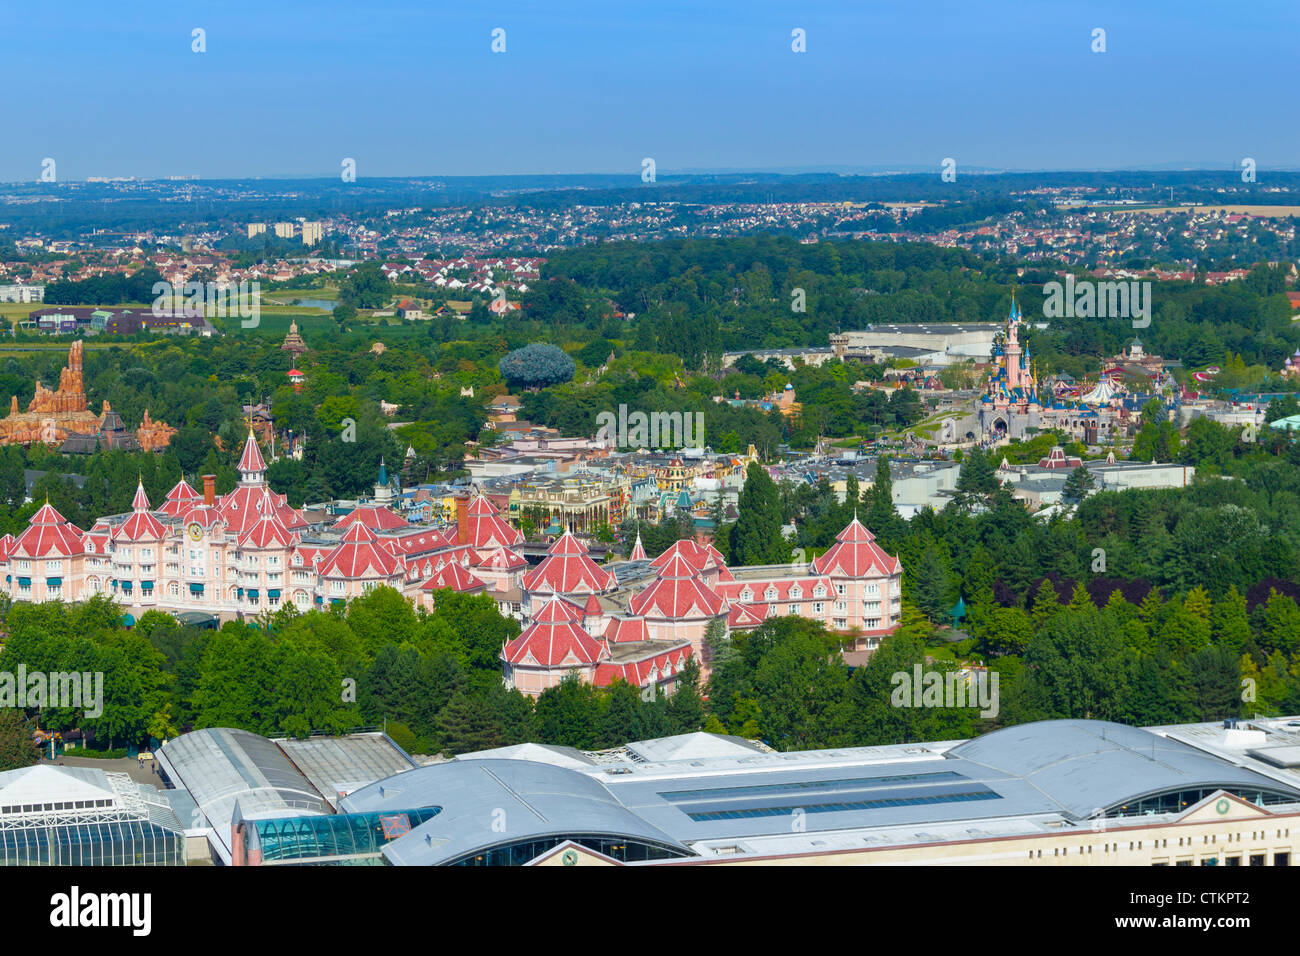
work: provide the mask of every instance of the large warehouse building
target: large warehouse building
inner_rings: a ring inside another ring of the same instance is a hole
[[[756,741],[701,733],[637,742],[600,754],[530,743],[420,766],[382,735],[275,742],[240,731],[203,730],[168,743],[162,755],[170,780],[190,793],[209,828],[215,857],[233,865],[348,864],[433,865],[1005,864],[1036,865],[1289,865],[1300,826],[1300,720],[1283,718],[1236,724],[1201,724],[1142,729],[1102,721],[1060,720],[1010,727],[972,740],[779,753]]]

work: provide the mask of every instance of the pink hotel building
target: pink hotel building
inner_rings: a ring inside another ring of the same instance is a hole
[[[129,514],[101,518],[83,532],[45,503],[20,535],[0,537],[0,566],[9,596],[20,601],[82,600],[97,594],[110,594],[122,605],[128,625],[150,608],[174,614],[195,611],[229,620],[277,610],[287,602],[301,611],[344,603],[382,585],[395,588],[419,606],[431,609],[440,589],[492,596],[503,614],[523,620],[524,630],[501,650],[504,682],[534,696],[572,672],[600,686],[622,678],[650,694],[671,691],[685,662],[694,655],[707,676],[709,661],[704,637],[711,622],[722,621],[727,631],[751,630],[769,617],[795,614],[819,620],[832,630],[854,635],[845,651],[870,651],[899,624],[902,564],[875,544],[870,532],[855,518],[813,565],[729,569],[713,547],[682,540],[651,562],[628,567],[634,573],[621,585],[610,568],[595,564],[584,545],[570,532],[553,542],[541,563],[532,568],[521,552],[523,537],[482,495],[459,503],[457,523],[441,529],[413,526],[387,508],[362,505],[329,526],[314,525],[265,484],[266,463],[251,429],[238,464],[239,480],[234,491],[216,496],[212,476],[204,476],[202,494],[180,480],[156,509],[138,486]],[[633,555],[645,556],[638,539]]]

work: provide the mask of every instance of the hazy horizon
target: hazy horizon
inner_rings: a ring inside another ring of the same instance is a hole
[[[486,11],[406,2],[372,4],[287,2],[273,6],[242,1],[191,9],[145,0],[126,19],[113,7],[75,0],[23,11],[1,68],[0,105],[23,123],[0,156],[0,182],[35,182],[45,157],[56,160],[59,179],[199,177],[204,180],[335,177],[344,158],[355,158],[358,178],[640,174],[642,158],[653,157],[660,171],[879,170],[926,171],[952,156],[960,172],[1234,168],[1251,156],[1262,170],[1286,168],[1300,158],[1300,133],[1275,104],[1290,86],[1297,7],[1275,0],[1253,5],[1091,2],[1044,2],[1007,14],[991,4],[820,1],[803,8],[761,0],[702,5],[676,0],[614,10],[594,0],[539,5],[503,0]],[[1096,28],[1105,30],[1106,52],[1092,52]],[[504,29],[505,53],[491,51],[496,28]],[[804,30],[805,53],[792,51],[794,29]],[[202,29],[205,52],[193,53],[193,30]]]
[[[918,166],[843,167],[830,166],[768,167],[659,168],[659,179],[677,177],[765,175],[778,176],[834,175],[844,177],[923,176],[940,170],[936,164],[932,167]],[[960,174],[973,176],[996,175],[1128,173],[1140,172],[1239,173],[1241,167],[1199,163],[1169,163],[1133,166],[1013,168],[971,165],[961,167]],[[316,172],[203,177],[180,174],[126,177],[110,177],[92,173],[86,178],[60,177],[59,181],[48,185],[84,184],[93,181],[178,182],[185,181],[211,183],[219,182],[334,181],[337,177]],[[446,180],[626,177],[630,183],[641,183],[639,174],[612,170],[588,171],[571,172],[542,172],[449,174],[430,172],[388,176],[358,176],[357,181],[394,181]],[[1270,167],[1259,165],[1259,171],[1300,172],[1300,165]],[[35,179],[21,180],[0,180],[0,185],[34,185]]]

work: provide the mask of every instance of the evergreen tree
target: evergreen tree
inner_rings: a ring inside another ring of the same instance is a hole
[[[980,604],[971,611],[970,631],[980,637],[985,654],[1008,655],[1022,655],[1032,638],[1035,627],[1034,621],[1028,613],[1018,607],[1003,607]]]
[[[991,604],[994,599],[993,592],[995,568],[993,554],[981,543],[977,543],[968,558],[961,591],[968,606],[973,607],[982,604]]]
[[[953,594],[953,580],[946,554],[937,546],[931,545],[924,551],[921,563],[916,569],[911,590],[911,601],[934,622],[942,622],[955,602]]]
[[[537,739],[534,718],[533,699],[514,688],[507,689],[498,679],[488,683],[487,698],[496,717],[497,724],[501,728],[502,746],[511,746]]]
[[[1245,599],[1234,586],[1218,601],[1213,604],[1210,618],[1212,639],[1215,644],[1225,649],[1238,659],[1252,640],[1252,634],[1248,618]]]
[[[1045,577],[1040,583],[1034,595],[1030,610],[1036,627],[1040,627],[1044,624],[1061,609],[1057,592],[1051,580]]]
[[[891,542],[897,531],[900,520],[893,501],[892,490],[892,479],[888,459],[883,455],[877,458],[876,474],[873,486],[866,495],[868,506],[865,522],[867,529],[884,542]]]
[[[675,689],[667,703],[667,715],[673,727],[672,733],[688,733],[700,730],[704,720],[703,702],[700,693],[700,665],[693,655],[687,661],[678,675]]]
[[[1054,615],[1036,632],[1025,653],[1027,692],[1043,717],[1122,720],[1128,710],[1128,699],[1134,666],[1133,654],[1124,641],[1122,626],[1112,611],[1090,607],[1082,612],[1067,608]]]
[[[1127,722],[1143,725],[1178,723],[1187,720],[1191,710],[1186,676],[1168,652],[1161,650],[1156,653],[1143,656],[1136,663],[1129,691]]]
[[[1078,581],[1075,585],[1068,608],[1074,611],[1083,611],[1093,607],[1093,603],[1089,594],[1082,581]]]
[[[1268,653],[1279,651],[1289,658],[1295,658],[1300,648],[1300,609],[1291,597],[1279,594],[1274,590],[1270,590],[1270,596],[1265,606],[1263,625],[1258,641],[1261,648]]]
[[[547,689],[538,697],[534,709],[539,742],[576,747],[580,749],[593,749],[598,745],[601,710],[600,695],[596,689],[579,678],[575,672],[565,676],[558,685]]]
[[[914,707],[915,665],[922,665],[923,672],[944,667],[926,664],[925,645],[934,639],[934,628],[914,607],[904,602],[899,629],[886,638],[864,666],[856,670],[850,684],[849,694],[854,706],[853,720],[855,744],[870,745],[968,737],[974,735],[977,712],[974,708]]]
[[[637,688],[620,679],[605,690],[603,706],[599,721],[600,747],[605,748],[618,747],[628,742],[648,738],[642,711],[642,702]]]
[[[791,550],[781,532],[781,514],[779,494],[776,485],[761,466],[753,462],[748,466],[745,483],[739,498],[739,516],[731,531],[730,554],[732,563],[739,565],[785,564],[790,558]]]
[[[993,463],[981,448],[975,447],[970,451],[960,469],[956,486],[955,502],[961,507],[969,508],[977,504],[986,503],[999,486]]]
[[[1239,660],[1229,648],[1222,646],[1210,646],[1200,650],[1187,659],[1189,703],[1192,712],[1189,719],[1196,721],[1216,721],[1229,716],[1239,716],[1241,711],[1241,673]]]
[[[495,748],[501,745],[502,737],[500,727],[482,698],[461,692],[450,701],[438,717],[438,731],[444,750],[452,755]]]
[[[1095,480],[1089,470],[1081,464],[1071,472],[1067,479],[1061,495],[1067,501],[1075,503],[1081,502],[1095,486]]]
[[[7,709],[0,712],[0,772],[22,768],[36,764],[41,760],[41,751],[33,740],[32,731],[23,715],[15,710]]]
[[[844,745],[850,741],[851,713],[846,697],[847,675],[836,641],[819,622],[796,616],[783,616],[764,623],[754,633],[748,646],[753,664],[750,674],[751,693],[759,708],[758,722],[762,739],[778,750],[814,749]]]

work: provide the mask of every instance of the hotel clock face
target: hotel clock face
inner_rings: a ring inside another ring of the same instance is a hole
[[[201,540],[203,536],[203,527],[198,522],[193,522],[188,525],[187,530],[189,536],[191,540],[197,542]]]

